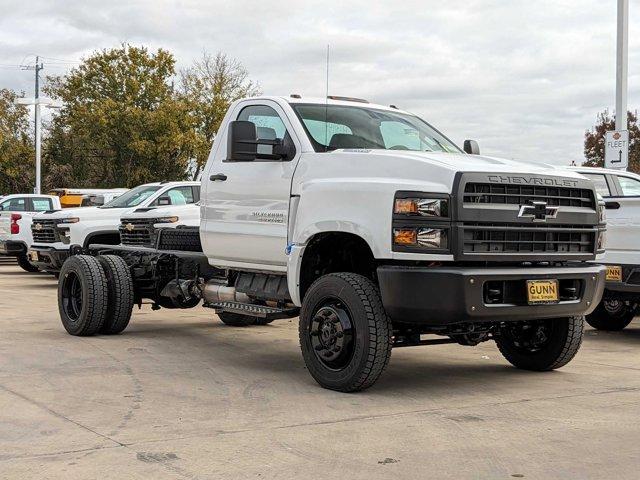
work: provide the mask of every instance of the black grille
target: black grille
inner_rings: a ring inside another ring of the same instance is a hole
[[[560,225],[548,226],[531,226],[499,224],[467,224],[463,225],[463,253],[503,253],[526,254],[551,253],[565,253],[586,254],[595,253],[595,241],[596,231],[592,228],[581,228]]]
[[[136,246],[153,247],[155,246],[155,239],[154,226],[155,219],[122,219],[121,224],[119,228],[122,245]]]
[[[52,243],[59,242],[60,238],[59,233],[56,228],[56,220],[34,220],[32,227],[32,231],[33,239],[34,243]]]
[[[161,250],[174,250],[185,251],[202,252],[202,247],[198,227],[179,227],[177,228],[165,228],[159,229],[159,233],[158,248]]]
[[[469,182],[465,185],[464,198],[464,203],[489,204],[506,204],[521,205],[526,204],[530,201],[543,201],[552,206],[584,207],[594,209],[596,205],[593,191],[588,189],[545,186],[513,185]]]

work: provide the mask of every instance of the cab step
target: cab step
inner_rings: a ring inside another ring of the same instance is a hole
[[[204,307],[215,309],[218,312],[226,312],[242,314],[271,320],[295,317],[299,315],[299,308],[282,308],[237,302],[226,301],[222,302],[211,302],[203,304]]]

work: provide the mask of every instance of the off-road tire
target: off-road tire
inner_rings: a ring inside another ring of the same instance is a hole
[[[496,338],[496,343],[500,352],[512,365],[520,369],[536,371],[548,371],[560,368],[572,360],[577,353],[582,342],[584,327],[584,316],[574,316],[548,320],[550,327],[547,341],[540,349],[533,351],[526,350],[514,344],[514,339],[506,334],[502,334]]]
[[[24,271],[34,273],[39,271],[39,268],[31,263],[28,259],[26,255],[24,253],[17,256],[17,262],[18,264]]]
[[[256,325],[257,317],[230,312],[221,312],[217,315],[223,323],[228,326],[239,327],[245,327],[247,326]]]
[[[105,320],[100,330],[100,333],[107,334],[118,334],[125,330],[129,323],[131,317],[134,304],[134,292],[133,283],[129,267],[121,257],[114,255],[102,255],[97,257],[104,271],[107,283],[108,291],[108,306]]]
[[[95,257],[84,255],[75,255],[66,260],[61,269],[58,287],[58,303],[61,320],[64,327],[69,334],[76,336],[88,336],[96,334],[104,324],[108,308],[108,293],[107,280],[102,265]],[[72,284],[76,286],[80,294],[81,302],[77,307],[76,315],[68,315],[72,308],[69,304],[68,293]]]
[[[636,310],[635,309],[624,304],[622,304],[620,310],[613,312],[607,311],[602,301],[590,315],[586,315],[586,322],[592,327],[598,330],[605,331],[621,331],[631,323],[636,314]]]
[[[378,288],[369,278],[353,273],[333,273],[322,276],[313,283],[305,294],[300,316],[299,337],[303,358],[310,374],[324,388],[344,392],[355,392],[371,387],[380,377],[389,363],[392,347],[392,323],[383,306]],[[355,331],[352,340],[351,352],[345,365],[337,369],[333,369],[319,359],[312,344],[311,335],[314,318],[327,303],[336,302],[344,308]]]

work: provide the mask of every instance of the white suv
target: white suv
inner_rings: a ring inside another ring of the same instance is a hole
[[[601,302],[591,315],[587,315],[587,321],[592,327],[602,330],[620,330],[626,327],[638,312],[640,301],[640,219],[640,176],[631,172],[599,168],[582,167],[574,169],[594,182],[597,192],[605,199],[607,223],[606,251],[604,255],[598,258],[598,262],[607,265],[605,293]]]
[[[71,245],[77,245],[84,249],[91,244],[100,244],[117,245],[121,243],[119,229],[121,216],[141,208],[151,209],[198,203],[200,195],[200,182],[189,181],[189,182],[160,182],[141,185],[123,194],[105,205],[98,207],[84,207],[40,214],[34,217],[32,228],[34,242],[28,252],[29,260],[43,270],[56,273],[69,255]]]

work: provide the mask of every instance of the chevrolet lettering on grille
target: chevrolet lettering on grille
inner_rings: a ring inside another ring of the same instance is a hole
[[[529,201],[529,204],[525,205],[521,205],[518,215],[519,218],[531,218],[535,222],[544,222],[550,218],[556,218],[559,207],[555,206],[548,206],[546,201]]]

